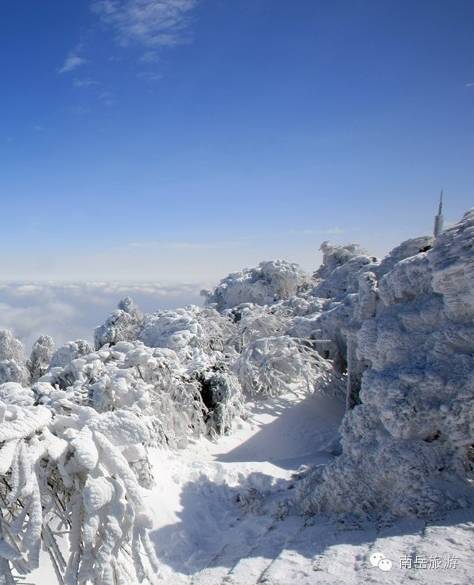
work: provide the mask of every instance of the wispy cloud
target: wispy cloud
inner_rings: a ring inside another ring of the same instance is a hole
[[[148,83],[154,83],[160,80],[162,75],[153,70],[155,65],[159,62],[159,49],[165,47],[171,47],[191,41],[190,25],[192,20],[192,12],[200,0],[90,0],[90,8],[100,21],[112,34],[118,45],[123,47],[132,46],[138,48],[142,54],[136,59],[141,69],[137,72],[136,77]],[[89,61],[83,57],[84,47],[81,41],[68,55],[58,73],[63,74],[74,71]],[[85,88],[103,85],[90,77],[75,77],[72,84],[77,88]],[[104,98],[102,94],[97,97],[106,106],[112,105],[112,101],[109,97]]]
[[[59,70],[59,74],[62,74],[70,72],[85,64],[86,63],[86,59],[82,57],[76,52],[72,51],[68,56],[65,61],[63,65]]]
[[[141,79],[149,83],[154,83],[159,81],[162,79],[162,75],[153,71],[141,71],[137,73],[137,78]]]
[[[464,85],[469,88],[471,87],[474,87],[474,81],[470,81],[472,82],[468,82]]]
[[[143,55],[139,58],[139,62],[148,65],[155,64],[159,62],[159,58],[155,50],[148,50],[143,53]]]
[[[104,105],[107,107],[111,107],[115,105],[116,101],[115,100],[114,95],[111,91],[104,90],[97,95],[97,99]]]
[[[135,44],[146,48],[148,59],[154,55],[154,50],[160,47],[177,45],[189,40],[189,33],[190,13],[197,4],[197,0],[93,0],[92,9],[100,18],[104,24],[112,29],[119,43],[123,46]]]
[[[74,87],[79,88],[97,86],[101,84],[97,81],[93,79],[89,78],[74,78],[73,83]]]

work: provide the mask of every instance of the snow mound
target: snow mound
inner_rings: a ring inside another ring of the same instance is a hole
[[[258,267],[231,274],[224,278],[213,291],[203,291],[207,305],[211,306],[215,305],[218,311],[223,311],[245,303],[253,303],[257,305],[268,305],[282,299],[288,299],[294,295],[309,282],[309,276],[296,264],[281,260],[260,262]]]

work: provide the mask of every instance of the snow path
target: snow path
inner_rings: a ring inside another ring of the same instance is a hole
[[[293,472],[303,463],[327,462],[331,456],[325,449],[333,443],[343,411],[343,405],[327,397],[308,397],[292,394],[286,397],[249,405],[249,418],[236,429],[232,435],[224,437],[215,444],[203,439],[176,453],[165,450],[156,450],[152,455],[157,485],[148,499],[156,514],[156,529],[152,534],[159,558],[170,572],[164,576],[174,583],[219,583],[230,573],[240,574],[242,561],[247,557],[254,559],[252,570],[256,570],[256,558],[260,559],[261,573],[278,551],[283,550],[290,533],[301,528],[304,519],[292,517],[282,522],[259,509],[262,503],[256,492],[271,492],[280,483],[285,490]],[[251,493],[247,508],[257,513],[245,513],[236,498]],[[258,546],[262,541],[262,551]]]
[[[178,453],[156,449],[152,454],[157,484],[147,499],[155,514],[155,527],[151,535],[159,559],[163,566],[162,579],[166,585],[284,585],[400,584],[409,581],[415,584],[471,585],[474,581],[474,511],[455,512],[440,521],[427,524],[420,520],[401,521],[391,526],[379,529],[372,525],[353,528],[321,518],[307,519],[291,515],[279,520],[277,500],[283,500],[292,483],[291,476],[301,465],[328,462],[344,406],[328,396],[289,396],[249,405],[249,419],[241,423],[234,433],[214,444],[204,439],[197,441]],[[431,557],[440,557],[443,563],[453,556],[452,568],[400,568],[400,558],[418,554],[421,565]],[[374,552],[381,552],[394,563],[391,571],[385,572],[369,564],[368,557]]]

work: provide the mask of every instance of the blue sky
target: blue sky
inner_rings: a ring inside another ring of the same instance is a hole
[[[0,3],[1,72],[0,179],[2,210],[0,218],[0,277],[10,279],[109,279],[179,281],[209,281],[266,258],[285,257],[313,269],[319,263],[318,247],[322,240],[357,241],[381,255],[403,239],[430,232],[439,189],[446,188],[446,219],[455,221],[474,204],[474,3],[469,0],[326,0],[47,0],[25,0]]]

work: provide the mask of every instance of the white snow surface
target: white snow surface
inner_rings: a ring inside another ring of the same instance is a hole
[[[364,522],[349,522],[321,516],[306,518],[289,512],[280,504],[292,494],[293,476],[307,465],[324,464],[333,458],[332,447],[344,408],[339,399],[322,395],[290,394],[249,405],[249,418],[231,434],[214,443],[202,438],[182,450],[154,449],[150,454],[157,483],[144,501],[152,512],[153,526],[150,534],[160,565],[160,581],[165,585],[324,585],[401,584],[407,582],[422,585],[471,585],[474,572],[474,512],[470,510],[452,512],[431,521],[417,519],[401,520],[389,525]],[[30,575],[29,582],[45,585],[56,582],[47,558],[43,556],[40,570]],[[393,563],[391,571],[385,572],[369,563],[372,553],[381,553]],[[439,556],[440,568],[400,568],[405,559],[418,559],[420,566]],[[449,561],[453,567],[444,568]]]
[[[155,512],[154,530],[151,535],[161,566],[165,585],[281,585],[400,584],[408,580],[416,584],[471,585],[474,573],[474,510],[449,514],[429,523],[421,520],[400,521],[388,526],[366,523],[349,524],[326,517],[305,518],[282,509],[281,501],[291,496],[295,473],[310,465],[326,463],[334,457],[333,446],[344,408],[339,399],[322,395],[306,395],[293,393],[261,403],[252,403],[248,420],[232,435],[221,438],[216,445],[201,439],[183,452],[156,450],[152,457],[157,476],[157,485],[147,500]],[[417,554],[426,559],[438,555],[444,560],[451,556],[458,560],[454,569],[400,569],[400,558]],[[389,574],[370,564],[369,557],[375,551],[379,551],[394,564]]]

